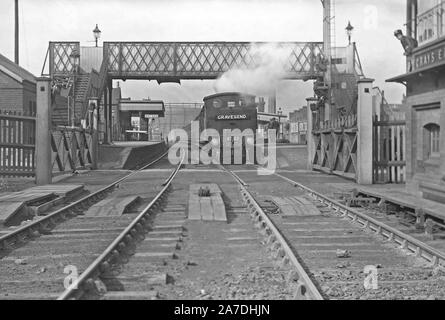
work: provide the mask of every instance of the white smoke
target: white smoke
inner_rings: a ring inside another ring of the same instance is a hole
[[[273,43],[267,43],[265,44],[252,44],[248,53],[252,58],[252,62],[250,66],[241,68],[233,68],[223,74],[216,82],[214,88],[216,92],[239,92],[251,94],[259,96],[263,95],[267,96],[274,95],[277,87],[280,80],[284,79],[286,75],[286,66],[292,51],[291,46],[279,46]]]

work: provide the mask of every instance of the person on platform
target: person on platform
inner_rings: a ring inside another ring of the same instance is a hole
[[[418,45],[418,41],[413,38],[408,36],[403,35],[403,34],[402,30],[396,30],[394,33],[395,37],[400,41],[405,51],[404,55],[410,55],[413,51]]]

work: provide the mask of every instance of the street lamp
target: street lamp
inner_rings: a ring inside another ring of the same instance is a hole
[[[80,64],[80,55],[77,49],[74,49],[71,53],[69,57],[70,63],[72,67],[73,86],[72,99],[72,110],[70,119],[71,125],[72,126],[74,126],[75,121],[75,91],[76,75],[78,71],[78,68]]]
[[[348,36],[349,45],[351,45],[351,38],[354,27],[351,24],[349,20],[348,23],[348,24],[346,28],[345,28],[347,36]]]
[[[98,41],[101,36],[101,30],[98,28],[98,24],[96,24],[96,26],[94,30],[93,31],[94,36],[95,40],[96,47],[98,47]]]

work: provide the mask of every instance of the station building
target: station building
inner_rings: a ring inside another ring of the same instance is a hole
[[[10,60],[4,56],[0,54],[0,110],[12,111],[24,113],[35,113],[36,109],[36,80],[35,76]]]
[[[397,82],[406,86],[406,123],[407,128],[406,145],[406,174],[408,191],[418,194],[428,199],[445,202],[445,133],[443,129],[445,125],[445,0],[406,0],[407,18],[406,38],[418,41],[413,50],[406,50],[406,73],[387,80],[389,82]],[[402,51],[399,57],[403,58]]]
[[[163,136],[161,132],[159,132],[159,127],[155,124],[155,120],[160,117],[164,117],[165,111],[164,102],[159,100],[141,99],[143,100],[132,100],[129,98],[122,98],[116,101],[116,106],[113,111],[112,121],[113,131],[113,141],[130,141],[134,140],[139,141],[161,141]]]

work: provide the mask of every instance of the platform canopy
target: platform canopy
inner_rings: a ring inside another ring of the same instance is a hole
[[[274,118],[279,121],[281,121],[281,119],[287,119],[287,117],[286,115],[260,112],[258,112],[257,118],[258,122],[265,123],[271,122],[269,121],[273,118]]]
[[[120,112],[140,112],[144,114],[151,115],[156,115],[160,117],[164,117],[165,109],[164,102],[155,100],[149,101],[121,101],[120,106]]]

